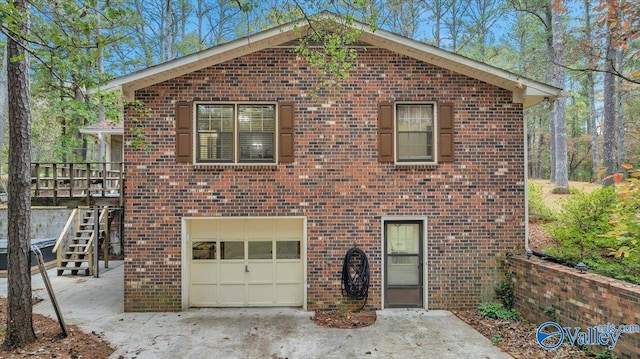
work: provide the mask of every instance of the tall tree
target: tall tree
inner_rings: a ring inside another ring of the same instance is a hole
[[[591,137],[592,159],[592,178],[596,180],[600,165],[600,161],[598,141],[598,136],[597,115],[595,105],[595,88],[594,71],[587,71],[586,76],[587,100],[589,111],[588,129]],[[584,0],[584,24],[585,40],[587,44],[592,44],[594,40],[591,18],[591,9],[592,5],[591,0]],[[597,60],[593,54],[591,45],[586,49],[587,61],[591,68]]]
[[[453,52],[459,53],[462,48],[463,44],[462,40],[464,33],[464,20],[468,10],[469,4],[467,1],[459,0],[449,0],[447,8],[446,14],[448,15],[443,18],[443,28],[447,30],[448,34],[448,48]]]
[[[428,18],[433,25],[432,26],[431,32],[433,39],[432,44],[437,47],[442,47],[443,27],[444,18],[449,10],[445,4],[447,0],[435,0],[431,1],[427,0],[424,0],[423,3],[426,9],[429,14]]]
[[[410,38],[415,38],[420,24],[420,19],[423,9],[421,9],[419,2],[415,0],[389,0],[386,5],[379,11],[385,12],[379,17],[384,21],[380,24],[383,26],[386,25],[391,31]]]
[[[8,286],[7,323],[4,348],[10,349],[23,346],[35,341],[32,319],[30,260],[31,216],[31,175],[30,171],[31,155],[31,121],[29,77],[29,55],[27,51],[28,44],[26,40],[30,29],[30,2],[23,0],[16,0],[8,6],[13,6],[15,11],[6,26],[8,61],[7,67],[8,81],[10,142],[9,146],[8,217],[8,235],[7,270]]]
[[[468,20],[465,24],[466,29],[465,44],[469,44],[471,57],[482,62],[489,62],[489,57],[488,50],[492,41],[492,29],[504,15],[504,8],[500,0],[471,0],[469,4],[467,15]]]
[[[566,98],[562,96],[555,100],[551,120],[555,133],[553,134],[555,163],[554,164],[554,184],[555,188],[568,190],[567,142],[566,107]],[[564,45],[565,41],[564,36],[564,31],[561,19],[561,12],[565,11],[558,2],[551,4],[551,31],[552,35],[551,61],[549,65],[552,69],[552,74],[553,84],[559,88],[565,88],[565,63],[564,56],[565,50]]]
[[[612,177],[616,170],[615,151],[615,138],[616,133],[615,128],[616,108],[615,91],[616,93],[615,74],[615,64],[616,58],[615,39],[613,31],[608,31],[606,38],[606,54],[604,68],[604,113],[603,120],[604,124],[603,129],[603,164],[606,172],[605,173],[603,184],[607,186],[615,184]],[[611,29],[616,27],[618,14],[616,9],[612,8],[608,13],[607,25]]]

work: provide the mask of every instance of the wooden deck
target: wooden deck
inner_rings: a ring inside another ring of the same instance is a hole
[[[76,208],[80,206],[123,206],[123,187],[124,179],[122,162],[86,162],[82,163],[32,163],[31,171],[32,179],[32,206],[63,206],[71,208]]]

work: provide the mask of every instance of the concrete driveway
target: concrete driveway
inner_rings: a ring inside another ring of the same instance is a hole
[[[123,262],[111,262],[111,268],[101,273],[100,278],[87,277],[55,276],[55,269],[48,272],[66,323],[76,325],[85,331],[101,333],[116,349],[113,358],[340,358],[511,358],[476,331],[448,311],[402,310],[379,310],[377,322],[369,327],[357,329],[332,329],[320,327],[310,320],[313,313],[291,308],[192,309],[184,312],[170,313],[123,313]],[[56,318],[39,273],[33,277],[33,289],[46,300],[36,305],[33,311]],[[2,279],[1,294],[6,296],[6,280]]]

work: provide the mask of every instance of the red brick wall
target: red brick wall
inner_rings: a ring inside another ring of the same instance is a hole
[[[555,321],[563,327],[581,327],[584,331],[588,327],[611,323],[617,327],[621,324],[640,324],[640,286],[590,273],[581,274],[575,269],[534,258],[528,259],[518,256],[509,258],[509,269],[514,272],[516,281],[515,287],[516,309],[533,323],[541,324],[547,321]],[[622,358],[640,358],[640,333],[623,333],[613,351]],[[545,313],[545,308],[555,308],[556,319]],[[592,349],[597,353],[605,348],[597,346]],[[536,337],[532,332],[532,339]]]
[[[472,307],[491,297],[497,276],[497,258],[506,252],[523,246],[524,227],[523,140],[522,104],[512,104],[512,92],[381,49],[370,48],[359,52],[355,71],[340,90],[315,90],[320,82],[306,64],[287,49],[265,50],[137,91],[136,96],[152,113],[139,119],[148,143],[153,146],[152,152],[136,151],[126,145],[126,233],[125,310],[180,310],[181,286],[181,217],[186,216],[308,216],[308,303],[310,309],[334,307],[341,300],[340,273],[343,256],[354,243],[365,250],[371,262],[371,284],[369,302],[372,307],[381,308],[381,216],[428,216],[428,308]],[[175,101],[292,101],[296,102],[295,164],[272,166],[207,167],[176,163],[174,154],[175,138]],[[377,162],[377,104],[382,101],[433,101],[452,102],[455,106],[455,162],[434,166],[401,166]],[[132,120],[125,120],[125,141],[131,141]]]

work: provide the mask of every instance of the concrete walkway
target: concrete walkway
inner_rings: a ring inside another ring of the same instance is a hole
[[[402,310],[379,310],[377,322],[369,327],[357,329],[332,329],[320,327],[309,319],[314,313],[292,308],[195,309],[174,313],[123,313],[123,262],[111,262],[111,268],[101,272],[99,278],[87,277],[55,276],[55,269],[48,272],[66,323],[76,325],[86,332],[94,331],[102,334],[117,350],[110,358],[286,358],[490,358],[511,358],[476,331],[448,311]],[[45,300],[34,307],[34,312],[56,317],[39,273],[33,276],[33,290]],[[6,296],[6,279],[0,279],[0,295]]]

